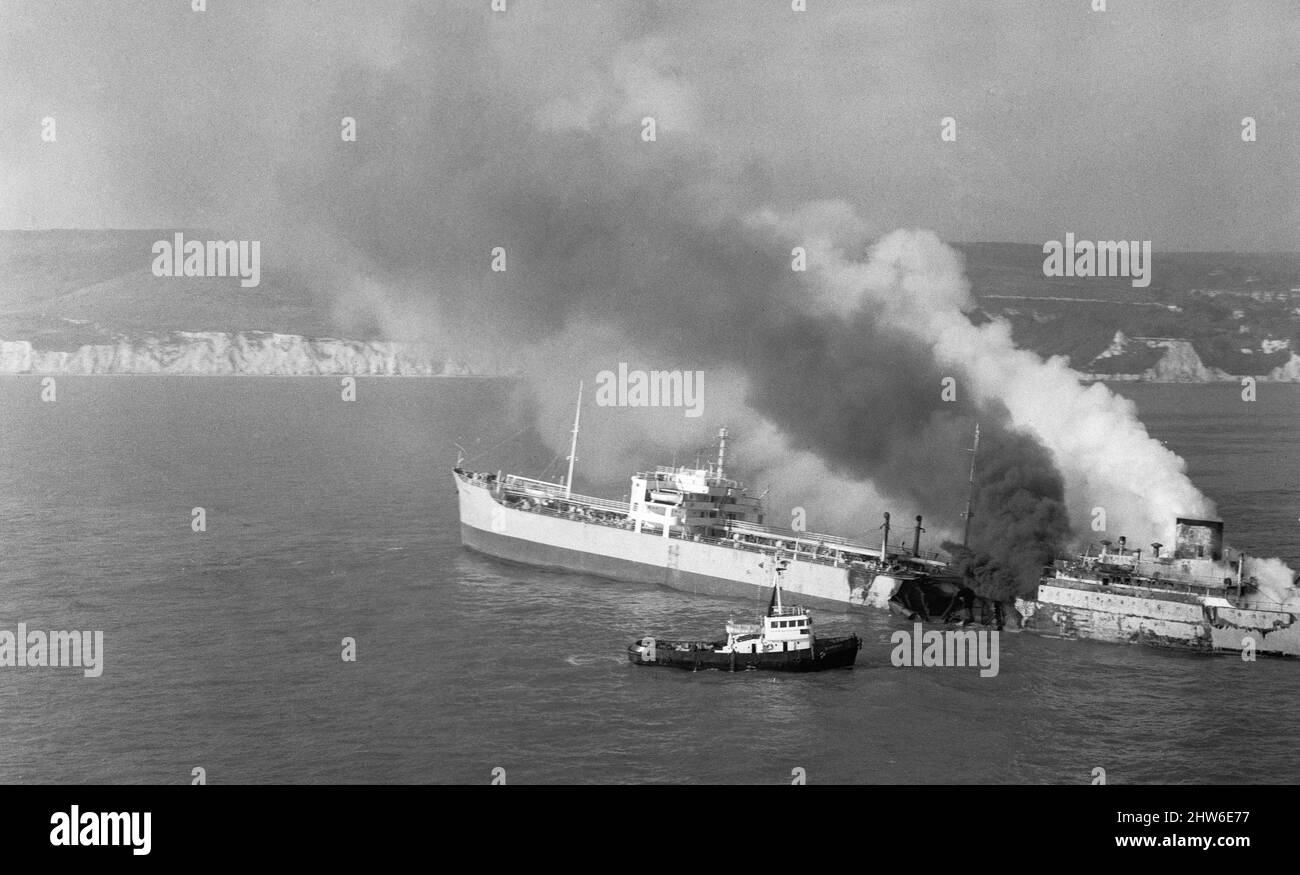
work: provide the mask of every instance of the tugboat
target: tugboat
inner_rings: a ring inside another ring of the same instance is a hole
[[[813,634],[811,615],[802,605],[786,606],[782,604],[780,576],[790,564],[777,553],[771,559],[773,594],[766,614],[753,623],[727,623],[727,640],[712,642],[680,641],[643,637],[627,648],[629,661],[637,665],[662,665],[694,670],[705,669],[739,670],[814,671],[853,666],[862,641],[855,635],[832,638],[818,638]]]

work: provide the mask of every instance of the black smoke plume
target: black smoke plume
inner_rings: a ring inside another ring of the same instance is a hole
[[[338,298],[338,313],[402,339],[438,339],[459,355],[530,350],[582,325],[584,345],[605,344],[571,360],[558,354],[533,379],[538,392],[562,385],[565,400],[593,357],[617,363],[627,342],[651,351],[664,366],[740,373],[745,382],[744,406],[780,429],[793,449],[813,453],[846,482],[868,481],[913,509],[958,526],[965,499],[967,447],[977,416],[984,434],[969,567],[985,593],[1002,595],[1023,589],[1066,532],[1061,482],[1042,447],[972,404],[970,392],[944,401],[940,384],[954,369],[938,365],[934,350],[882,316],[869,300],[837,310],[810,277],[791,270],[791,251],[814,234],[849,264],[860,264],[877,232],[850,213],[809,207],[788,223],[754,221],[773,205],[760,149],[747,156],[719,156],[693,131],[689,95],[655,51],[653,20],[639,19],[612,40],[606,56],[574,90],[540,93],[518,73],[520,65],[480,11],[440,7],[439,13],[411,11],[404,54],[381,68],[357,67],[339,84],[329,105],[303,109],[329,131],[344,112],[358,119],[359,141],[312,149],[280,173],[281,190],[310,258],[309,273]],[[489,272],[489,252],[498,245],[507,252],[507,272]],[[642,115],[657,117],[657,141],[642,140]]]
[[[1050,564],[1069,536],[1069,524],[1064,502],[1064,483],[1042,447],[1026,436],[1000,430],[993,432],[986,442],[982,433],[976,468],[969,543],[944,542],[944,547],[951,555],[957,570],[967,581],[967,585],[984,597],[1004,601],[1034,592],[1045,566]]]

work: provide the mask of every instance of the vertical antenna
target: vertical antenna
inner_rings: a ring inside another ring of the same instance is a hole
[[[973,501],[974,477],[977,453],[980,433],[979,424],[976,422],[973,447],[969,450],[972,454],[968,491],[968,497],[965,514],[965,527],[963,539],[963,546],[968,546],[971,519],[973,515],[972,505]]]
[[[565,484],[566,492],[566,497],[571,496],[572,488],[574,464],[576,460],[576,447],[579,431],[581,402],[584,384],[581,380],[575,412],[574,426],[572,431],[571,450],[568,459],[568,472]]]

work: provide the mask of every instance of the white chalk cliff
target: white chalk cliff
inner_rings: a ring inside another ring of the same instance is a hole
[[[1090,372],[1088,367],[1083,368],[1085,378],[1091,380],[1134,382],[1185,383],[1238,382],[1242,375],[1235,375],[1218,368],[1206,367],[1190,341],[1170,338],[1131,338],[1118,331],[1111,346],[1088,364],[1094,365],[1106,359],[1124,356],[1138,347],[1165,350],[1155,364],[1139,372]],[[1300,356],[1293,352],[1287,362],[1255,378],[1260,382],[1300,382]]]
[[[282,375],[470,376],[465,365],[448,361],[425,346],[392,342],[364,342],[262,332],[175,332],[164,335],[117,339],[111,342],[84,345],[73,351],[36,350],[29,341],[0,341],[0,374],[69,374]]]

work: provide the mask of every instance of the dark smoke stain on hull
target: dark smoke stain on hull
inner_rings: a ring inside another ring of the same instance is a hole
[[[1002,603],[979,595],[955,576],[904,581],[888,604],[891,612],[908,620],[938,624],[952,624],[992,626],[1001,630],[1005,623],[1005,611]]]

